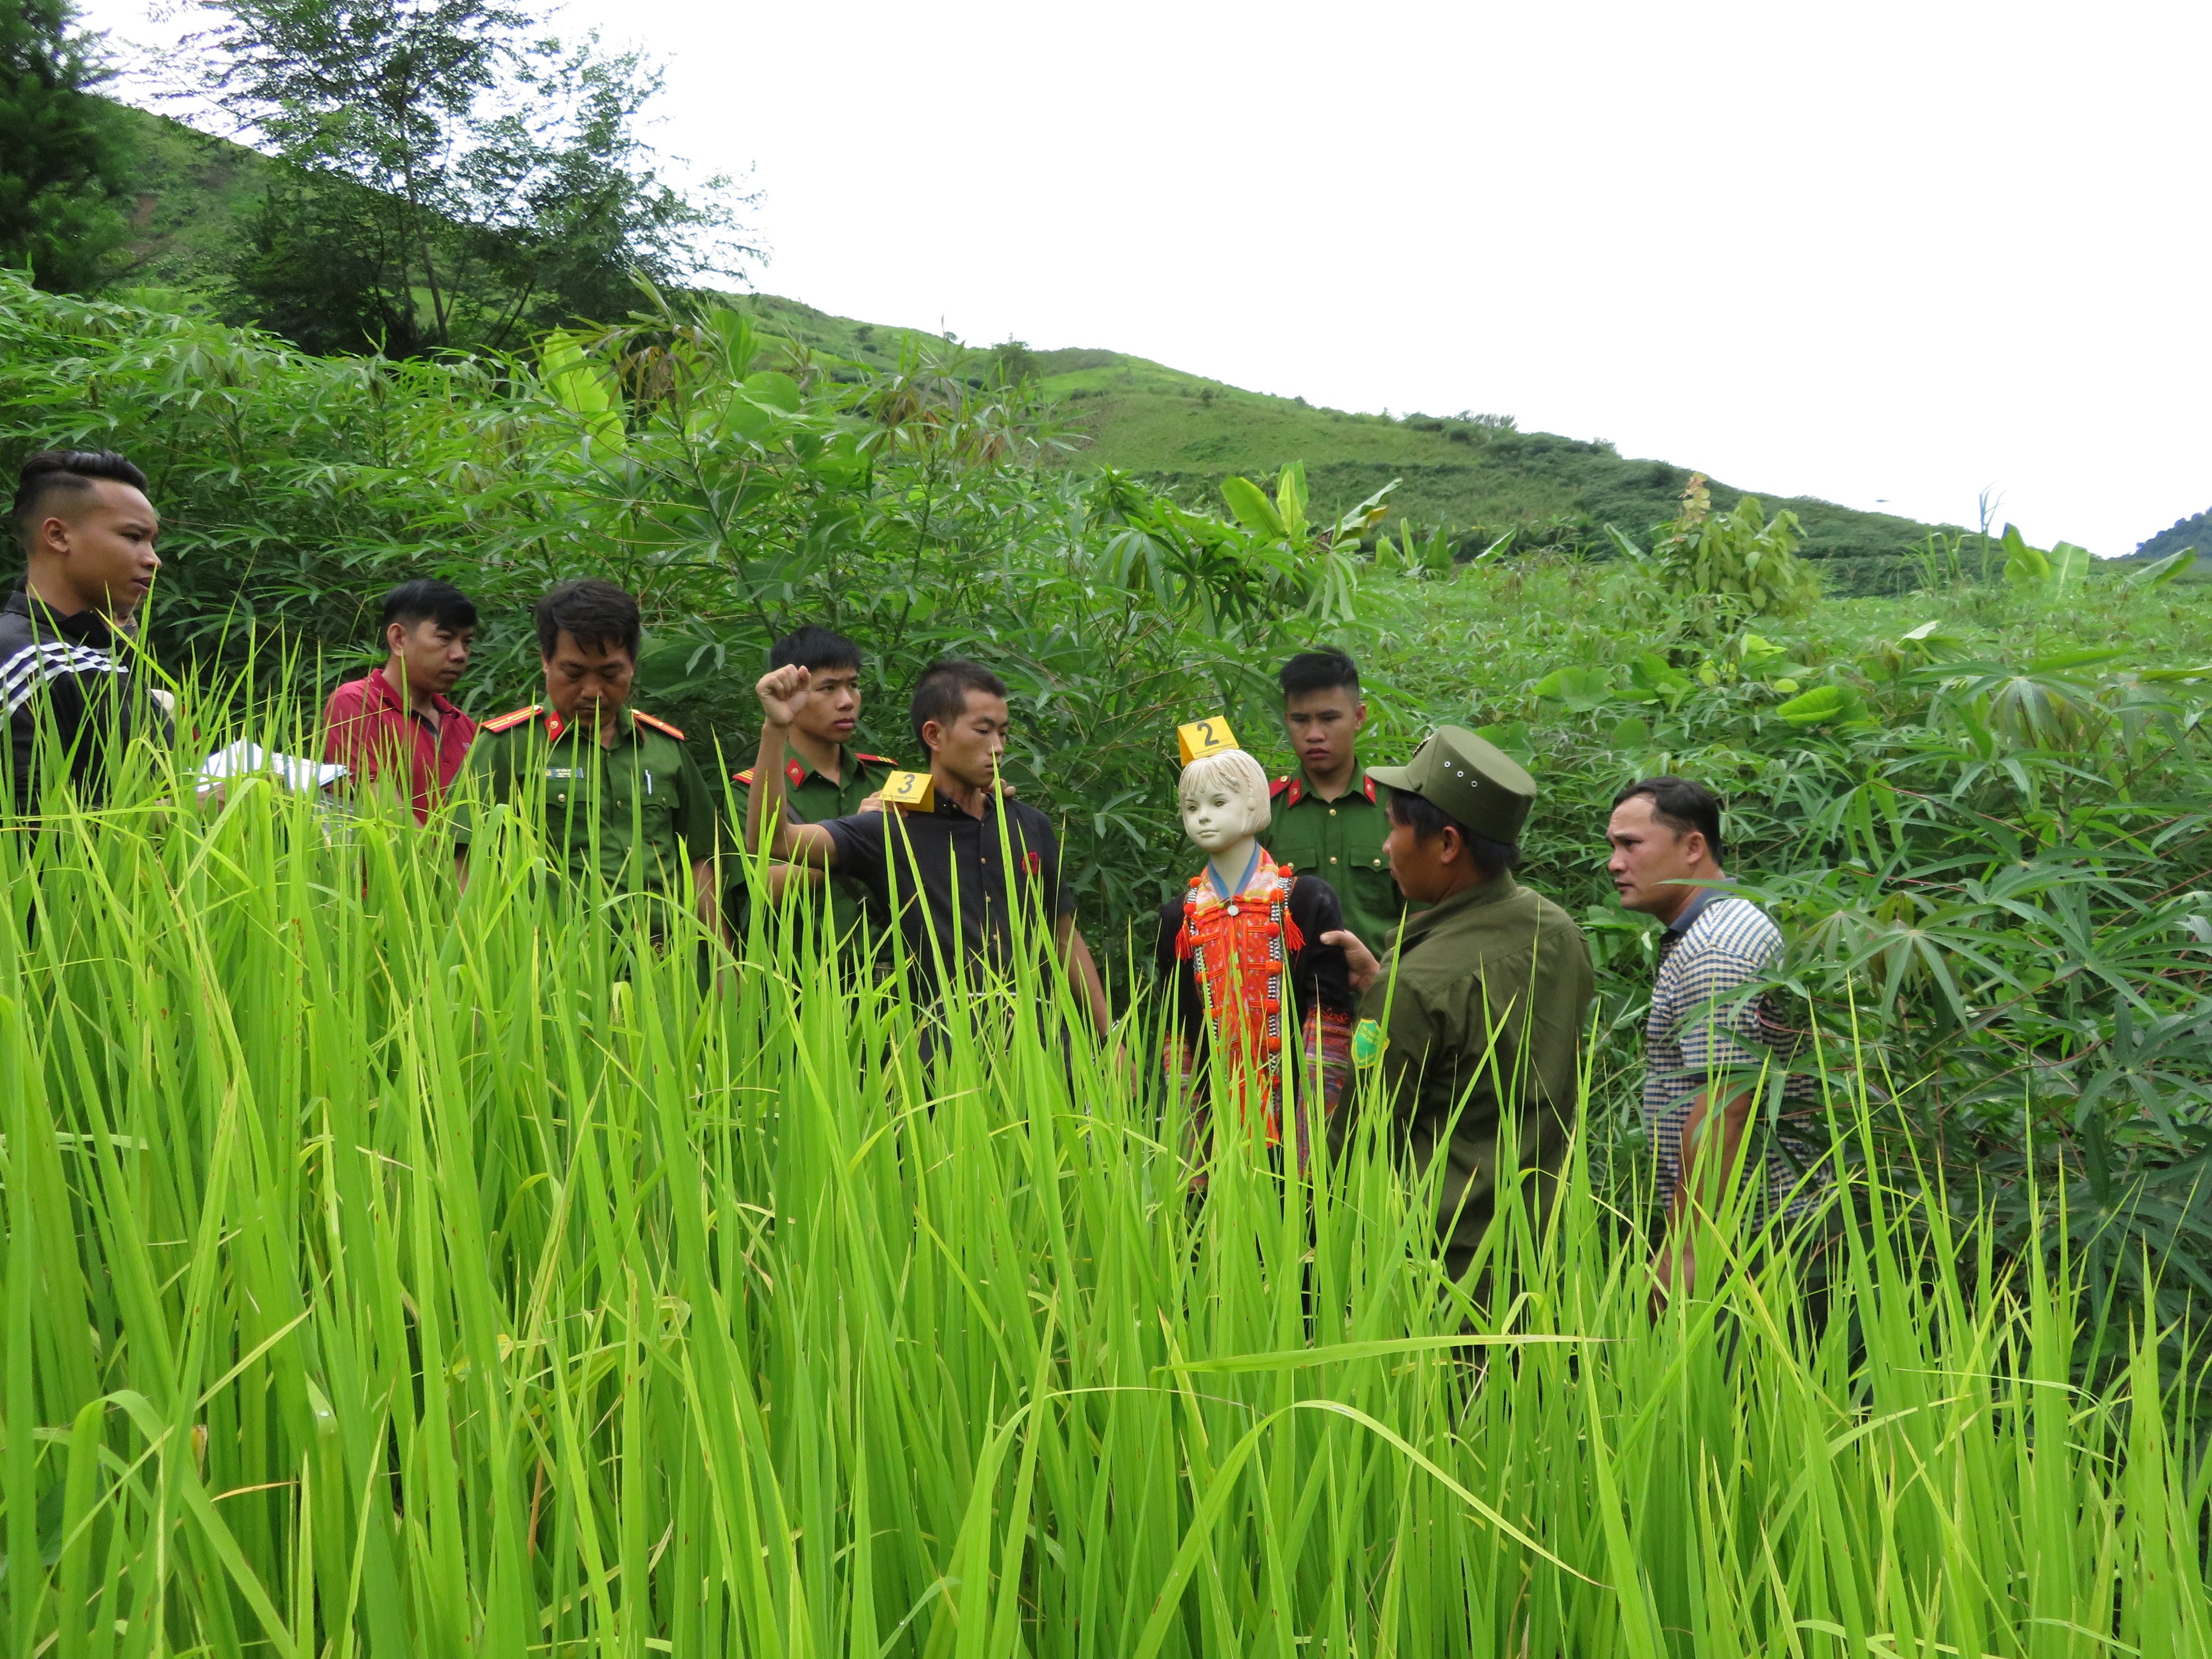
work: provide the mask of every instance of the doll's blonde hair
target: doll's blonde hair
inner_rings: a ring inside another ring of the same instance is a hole
[[[1198,790],[1212,787],[1225,787],[1242,800],[1248,812],[1244,833],[1261,836],[1268,828],[1272,813],[1267,777],[1257,761],[1247,751],[1234,748],[1200,757],[1183,768],[1178,787],[1178,803]]]

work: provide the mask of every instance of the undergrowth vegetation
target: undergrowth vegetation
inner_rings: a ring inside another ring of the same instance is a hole
[[[1710,635],[1708,608],[1673,605],[1649,568],[1622,562],[1475,568],[1394,613],[1407,624],[1389,648],[1400,706],[1476,726],[1528,763],[1544,787],[1526,873],[1579,915],[1597,948],[1609,1032],[1594,1086],[1632,1153],[1638,1030],[1654,935],[1614,904],[1598,839],[1613,793],[1632,777],[1672,771],[1706,780],[1729,799],[1729,872],[1774,907],[1791,945],[1777,990],[1829,1068],[1843,1065],[1968,1215],[1988,1210],[2006,1252],[2055,1242],[2061,1212],[2097,1293],[2126,1302],[2154,1278],[2164,1317],[2179,1321],[2212,1293],[2207,1084],[2212,1084],[2212,899],[2207,834],[2212,773],[2203,724],[2212,675],[2212,612],[2186,587],[2094,574],[2069,588],[1967,585],[1895,601],[1825,602],[1802,617]],[[1560,665],[1524,678],[1527,657]]]

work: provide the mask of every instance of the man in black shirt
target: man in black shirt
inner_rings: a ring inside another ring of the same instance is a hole
[[[1001,793],[997,774],[1009,724],[1006,686],[977,664],[949,659],[924,671],[909,711],[916,743],[928,754],[934,804],[925,810],[890,807],[812,823],[793,823],[785,806],[785,758],[792,728],[811,696],[809,669],[793,665],[774,670],[757,684],[764,722],[747,812],[747,846],[757,853],[765,838],[774,860],[836,872],[863,887],[875,912],[895,917],[923,988],[938,994],[939,961],[955,975],[976,961],[1003,968],[1012,958],[1013,908],[1022,907],[1052,928],[1054,945],[1102,1032],[1109,1022],[1103,987],[1087,946],[1075,927],[1073,898],[1062,886],[1057,840],[1044,813]]]
[[[137,648],[132,622],[161,564],[155,550],[160,525],[140,469],[113,452],[46,451],[30,457],[21,469],[12,508],[15,525],[28,560],[24,582],[0,605],[0,708],[9,720],[13,807],[19,815],[37,811],[51,780],[42,775],[42,763],[57,754],[81,800],[95,805],[104,799],[116,760],[136,733],[165,734],[167,717],[150,699],[134,668]]]

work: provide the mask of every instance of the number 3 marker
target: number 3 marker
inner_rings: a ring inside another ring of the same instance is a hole
[[[881,792],[883,804],[919,811],[931,811],[934,806],[933,779],[931,774],[925,772],[897,771],[888,775]]]

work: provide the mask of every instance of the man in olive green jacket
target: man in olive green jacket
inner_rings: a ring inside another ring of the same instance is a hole
[[[1502,1116],[1516,1117],[1516,1158],[1530,1200],[1540,1213],[1555,1185],[1578,1101],[1578,1051],[1594,991],[1593,965],[1583,933],[1560,908],[1514,881],[1511,872],[1536,787],[1525,770],[1489,743],[1461,727],[1439,728],[1402,768],[1371,768],[1370,775],[1389,789],[1390,831],[1385,844],[1393,876],[1408,901],[1430,907],[1408,916],[1396,951],[1379,962],[1346,933],[1323,936],[1346,948],[1361,1004],[1354,1040],[1355,1063],[1380,1066],[1395,1142],[1404,1145],[1417,1170],[1443,1157],[1437,1218],[1446,1267],[1456,1280],[1468,1273],[1493,1216]]]

